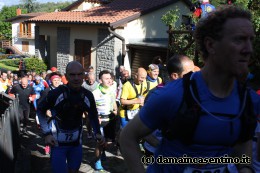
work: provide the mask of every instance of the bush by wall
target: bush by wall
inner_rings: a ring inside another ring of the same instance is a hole
[[[35,58],[26,58],[22,59],[24,60],[26,68],[26,71],[34,71],[39,74],[39,73],[47,70],[47,66],[46,65],[41,59]],[[5,69],[9,70],[13,70],[13,68],[17,69],[19,68],[20,60],[21,59],[3,59],[5,60],[0,60],[0,63],[5,65],[6,66]],[[10,69],[7,68],[10,67]]]
[[[25,63],[26,67],[26,70],[29,71],[34,71],[38,74],[41,74],[39,73],[47,70],[47,66],[44,62],[44,61],[38,58],[24,58]]]

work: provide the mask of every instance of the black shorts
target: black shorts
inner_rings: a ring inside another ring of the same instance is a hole
[[[104,133],[104,137],[107,139],[111,139],[113,141],[115,140],[116,132],[116,124],[117,120],[115,117],[114,119],[110,119],[108,123],[109,124],[106,124],[103,128]]]

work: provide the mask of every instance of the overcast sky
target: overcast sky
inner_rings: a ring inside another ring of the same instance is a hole
[[[8,6],[20,4],[24,1],[20,0],[0,0],[0,10],[4,5],[7,6]],[[67,2],[65,1],[72,2],[76,0],[74,0],[36,0],[35,2],[43,3],[50,2]]]

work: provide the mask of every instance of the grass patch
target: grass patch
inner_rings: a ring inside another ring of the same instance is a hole
[[[0,62],[0,68],[2,69],[14,71],[18,71],[19,70],[18,67],[16,67],[8,66]]]

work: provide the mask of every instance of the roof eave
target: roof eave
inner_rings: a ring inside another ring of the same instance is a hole
[[[115,28],[116,28],[123,25],[127,24],[129,22],[139,18],[141,15],[141,13],[139,12],[133,15],[122,19],[112,23],[110,23],[110,27]]]
[[[16,16],[5,20],[5,22],[12,22],[16,20],[24,18],[24,19],[33,18],[32,16],[23,16],[19,15],[21,16]]]
[[[72,21],[65,21],[67,22],[61,21],[48,21],[46,20],[38,21],[34,20],[36,21],[25,21],[29,23],[34,23],[36,24],[41,23],[56,24],[74,24],[89,25],[105,25],[109,26],[110,23],[94,22],[88,22]]]
[[[60,10],[63,11],[67,11],[72,10],[70,9],[78,5],[83,2],[85,1],[83,0],[80,0],[76,1],[68,6]]]
[[[141,14],[142,15],[149,13],[158,9],[160,9],[172,4],[173,4],[179,1],[180,0],[172,0],[170,1],[165,3],[154,7],[147,10],[142,11]],[[186,5],[190,7],[192,4],[190,1],[191,0],[182,0]]]
[[[169,5],[177,2],[179,0],[173,0],[168,2],[155,7],[148,10],[143,11],[128,17],[117,21],[110,24],[110,27],[115,28],[119,27],[120,26],[127,24],[129,22],[139,18],[139,17],[143,15],[151,12],[161,8],[165,7]],[[186,5],[189,6],[193,3],[190,2],[190,0],[183,0]]]

